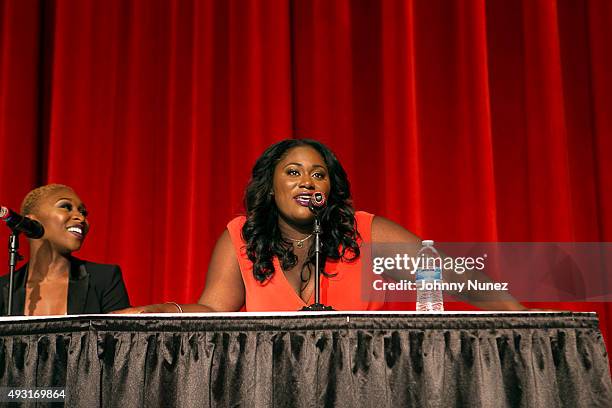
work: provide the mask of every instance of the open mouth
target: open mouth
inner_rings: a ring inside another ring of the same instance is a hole
[[[84,238],[86,234],[86,230],[81,226],[72,226],[67,228],[68,232],[69,232],[77,238],[79,239],[83,239]]]
[[[311,194],[309,193],[303,193],[294,197],[294,200],[301,206],[308,207],[310,202],[311,196]]]

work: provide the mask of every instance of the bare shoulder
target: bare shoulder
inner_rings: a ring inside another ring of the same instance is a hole
[[[226,274],[230,273],[234,275],[239,274],[239,269],[238,260],[232,240],[229,232],[226,228],[218,239],[212,253],[208,274],[212,273],[214,275],[218,273]]]
[[[198,303],[205,306],[213,311],[237,311],[241,308],[245,301],[245,289],[240,270],[238,259],[228,230],[226,228],[217,241],[212,254],[206,278],[205,288],[202,293]]]
[[[372,241],[376,243],[386,242],[399,243],[415,243],[417,244],[421,242],[420,238],[400,225],[388,219],[381,216],[374,216],[372,223]]]
[[[232,255],[233,253],[235,259],[235,253],[231,238],[229,231],[225,229],[218,239],[215,247],[215,251],[219,250],[220,251],[224,252],[225,255]]]

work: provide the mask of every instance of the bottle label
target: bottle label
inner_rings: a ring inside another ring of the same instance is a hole
[[[441,269],[439,268],[419,268],[416,273],[416,281],[427,280],[441,280]]]

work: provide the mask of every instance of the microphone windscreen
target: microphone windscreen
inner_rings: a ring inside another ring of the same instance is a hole
[[[324,193],[319,191],[315,191],[311,196],[309,204],[309,209],[314,213],[318,212],[324,208],[326,204],[327,199]]]
[[[311,199],[312,199],[313,204],[317,207],[323,207],[326,203],[326,198],[324,193],[318,191],[313,194]]]

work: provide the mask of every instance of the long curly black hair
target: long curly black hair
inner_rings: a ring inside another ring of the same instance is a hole
[[[245,194],[246,221],[242,229],[242,236],[246,243],[246,251],[249,259],[253,264],[253,273],[256,280],[263,283],[274,274],[273,257],[277,256],[283,269],[288,270],[297,265],[297,257],[293,251],[293,243],[282,238],[278,223],[279,213],[272,194],[273,188],[273,177],[276,166],[285,156],[290,149],[300,146],[310,146],[320,153],[327,167],[330,179],[330,191],[326,206],[320,215],[322,229],[321,242],[322,250],[320,260],[321,270],[327,276],[331,276],[325,272],[325,259],[352,261],[359,257],[360,251],[357,241],[359,234],[356,228],[354,210],[352,206],[349,182],[345,171],[331,150],[320,142],[308,139],[286,139],[270,146],[258,159],[253,168],[251,178],[247,186]],[[314,248],[310,247],[303,269],[314,264]]]

